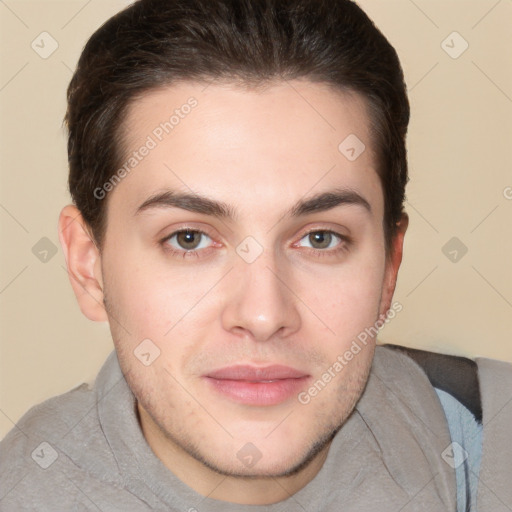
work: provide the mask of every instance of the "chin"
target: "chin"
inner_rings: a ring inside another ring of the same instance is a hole
[[[225,451],[216,460],[211,457],[212,452],[205,456],[197,451],[188,453],[212,470],[222,475],[231,477],[251,479],[289,477],[295,475],[303,470],[315,460],[323,450],[328,448],[339,427],[329,431],[320,438],[310,441],[304,440],[300,446],[288,443],[284,440],[264,446],[260,443],[261,450],[254,444],[249,442],[236,449],[236,458],[230,461],[220,460]]]

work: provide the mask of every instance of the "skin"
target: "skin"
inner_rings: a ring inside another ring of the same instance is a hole
[[[196,491],[211,498],[246,504],[270,504],[287,498],[313,479],[325,460],[332,437],[352,411],[363,390],[373,358],[374,339],[307,405],[300,404],[296,395],[278,405],[256,406],[238,403],[212,389],[203,377],[209,371],[234,364],[287,365],[311,375],[305,390],[325,372],[365,328],[373,325],[390,307],[402,254],[403,240],[408,221],[405,214],[393,240],[393,251],[386,257],[383,227],[384,203],[369,131],[365,103],[358,95],[337,92],[323,84],[300,80],[276,83],[258,91],[228,84],[182,83],[147,93],[131,105],[124,126],[124,139],[129,152],[138,149],[157,126],[192,96],[199,104],[108,195],[108,220],[104,246],[100,253],[76,207],[69,205],[62,210],[58,229],[72,285],[83,313],[93,321],[108,322],[123,373],[138,402],[139,419],[145,438],[156,455],[178,477]],[[168,189],[196,194],[225,203],[237,214],[232,220],[176,208],[163,206],[135,212],[150,196]],[[357,204],[345,204],[295,217],[284,214],[298,201],[342,186],[356,192],[370,204],[371,212]],[[352,163],[337,148],[350,133],[366,144],[366,150]],[[264,251],[250,264],[237,253],[237,246],[250,235]],[[146,367],[133,352],[147,338],[161,351],[159,357]],[[191,238],[197,253],[184,255],[189,248],[182,238],[163,239],[186,227],[207,233]],[[250,442],[262,456],[251,468],[242,463],[236,454]],[[328,241],[322,245],[310,232],[322,232]],[[350,238],[349,242],[327,234],[328,230]]]

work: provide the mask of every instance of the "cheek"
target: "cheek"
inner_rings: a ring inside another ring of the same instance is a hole
[[[367,327],[373,325],[378,317],[384,274],[384,258],[373,257],[365,259],[354,259],[349,263],[324,270],[320,273],[306,275],[301,279],[302,285],[298,294],[304,302],[322,321],[332,335],[333,343],[338,345],[349,342]]]
[[[162,267],[152,262],[140,263],[141,258],[134,258],[135,263],[131,264],[126,257],[121,263],[111,265],[107,272],[109,278],[106,284],[110,303],[114,306],[114,313],[121,317],[127,325],[128,329],[136,338],[154,336],[160,339],[188,316],[208,288],[209,279],[207,274],[192,272],[185,272],[179,268],[174,268],[170,265]]]

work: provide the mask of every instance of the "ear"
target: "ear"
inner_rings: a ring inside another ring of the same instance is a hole
[[[395,290],[398,272],[402,260],[404,237],[408,226],[409,220],[408,215],[404,212],[400,220],[397,224],[397,229],[394,237],[392,241],[392,251],[388,256],[386,262],[386,267],[381,298],[379,316],[385,318],[388,310],[390,309],[393,296]]]
[[[61,212],[58,224],[59,239],[62,247],[72,288],[77,298],[82,313],[92,321],[107,322],[108,318],[104,307],[103,282],[101,271],[101,255],[95,243],[89,234],[88,227],[78,209],[73,205],[67,205]]]

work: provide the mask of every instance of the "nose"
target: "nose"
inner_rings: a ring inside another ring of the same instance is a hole
[[[240,336],[246,336],[255,341],[265,341],[279,337],[286,337],[300,329],[301,321],[300,313],[297,307],[299,301],[293,291],[293,281],[291,277],[291,272],[284,272],[284,265],[277,266],[275,258],[265,252],[255,261],[249,264],[241,259],[236,262],[234,271],[230,272],[229,276],[228,291],[222,313],[222,320],[223,328]]]

